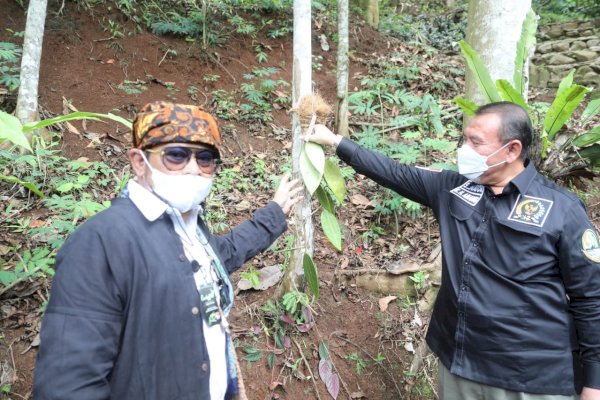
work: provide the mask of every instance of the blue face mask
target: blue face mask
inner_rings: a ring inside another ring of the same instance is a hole
[[[487,160],[495,154],[510,144],[509,142],[488,156],[482,156],[469,146],[465,144],[457,150],[457,161],[459,173],[468,179],[476,182],[478,178],[490,168],[500,165],[506,162],[506,160],[490,166],[487,165]]]

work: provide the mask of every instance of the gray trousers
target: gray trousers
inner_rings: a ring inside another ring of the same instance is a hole
[[[439,361],[439,388],[440,400],[578,400],[578,396],[549,395],[533,394],[512,391],[482,384],[459,377],[450,373],[448,369]]]

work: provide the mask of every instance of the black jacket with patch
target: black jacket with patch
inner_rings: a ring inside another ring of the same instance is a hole
[[[427,343],[440,360],[453,374],[481,383],[514,391],[543,394],[570,395],[576,392],[576,375],[585,386],[600,388],[600,247],[597,234],[586,213],[584,205],[578,197],[541,176],[528,160],[525,170],[509,183],[501,195],[495,195],[489,188],[472,182],[453,171],[434,171],[403,165],[380,154],[367,150],[344,138],[336,150],[339,157],[360,173],[407,198],[431,208],[439,222],[443,252],[442,283],[435,304],[427,336]],[[583,367],[582,374],[575,374],[576,364]]]

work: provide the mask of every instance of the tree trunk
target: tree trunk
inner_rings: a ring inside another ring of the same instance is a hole
[[[378,0],[361,0],[360,2],[362,10],[363,10],[365,19],[370,26],[374,28],[377,28],[379,24],[379,9]]]
[[[298,104],[300,97],[312,93],[312,69],[311,22],[311,0],[294,0],[293,49],[293,67],[292,100],[294,105]],[[295,243],[290,262],[278,291],[279,296],[291,290],[301,290],[305,283],[304,279],[303,258],[305,253],[312,255],[314,250],[313,237],[314,231],[311,212],[311,195],[305,190],[304,197],[302,201],[296,205],[294,210],[292,228],[295,232]],[[302,181],[299,164],[301,151],[304,143],[301,137],[302,129],[299,118],[297,113],[292,113],[292,121],[293,143],[292,147],[293,177]]]
[[[338,42],[337,65],[337,98],[335,118],[335,125],[337,133],[347,137],[349,136],[348,125],[348,52],[349,48],[348,29],[348,15],[349,13],[348,0],[338,0]]]
[[[493,80],[505,79],[514,85],[513,79],[515,66],[516,44],[520,37],[523,23],[527,13],[531,6],[531,0],[507,0],[503,1],[491,0],[470,0],[469,4],[467,33],[466,40],[481,56],[482,61],[488,69]],[[478,104],[483,104],[484,99],[472,75],[471,71],[467,69],[466,80],[466,97]]]
[[[20,84],[17,101],[16,110],[16,115],[22,124],[39,120],[38,105],[38,90],[40,66],[47,4],[47,0],[30,0],[27,13],[27,18],[24,39],[20,76]]]

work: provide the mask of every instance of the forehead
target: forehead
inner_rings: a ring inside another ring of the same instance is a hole
[[[501,119],[499,115],[489,113],[491,114],[486,114],[478,115],[470,119],[464,131],[466,137],[471,138],[477,138],[486,141],[496,141],[501,139],[500,134]]]

